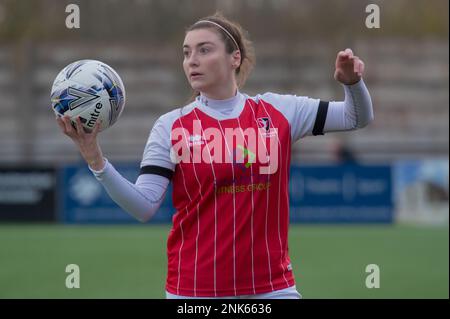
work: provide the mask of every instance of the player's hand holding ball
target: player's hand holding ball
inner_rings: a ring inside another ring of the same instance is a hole
[[[93,131],[89,133],[85,131],[78,116],[75,123],[73,125],[69,116],[65,116],[63,117],[57,117],[57,122],[62,132],[66,135],[71,138],[78,147],[81,154],[90,167],[95,170],[101,170],[104,165],[103,155],[97,139],[97,135],[100,129],[100,122],[97,122]]]
[[[334,78],[339,82],[345,85],[351,85],[357,83],[362,77],[364,70],[364,63],[359,57],[354,55],[351,49],[348,48],[344,51],[340,51],[337,56],[335,65],[335,69]]]
[[[64,68],[58,75],[53,83],[51,95],[52,107],[56,115],[57,122],[62,132],[73,140],[78,147],[83,157],[92,169],[99,170],[103,168],[104,164],[103,155],[97,140],[98,133],[113,125],[121,115],[125,104],[125,91],[123,83],[118,74],[109,66],[99,61],[91,60],[82,60],[73,63]]]

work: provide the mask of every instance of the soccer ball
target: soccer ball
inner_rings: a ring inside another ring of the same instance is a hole
[[[113,125],[120,116],[124,108],[125,102],[125,89],[122,80],[116,71],[106,64],[102,62],[94,60],[82,60],[71,63],[67,66],[58,74],[53,83],[51,93],[51,101],[52,107],[56,115],[60,117],[68,115],[71,119],[73,125],[79,115],[82,124],[86,131],[90,131],[94,128],[96,123],[100,120],[100,132]]]

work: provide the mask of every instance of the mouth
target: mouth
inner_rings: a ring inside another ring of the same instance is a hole
[[[202,74],[198,72],[191,72],[189,76],[191,80],[192,79],[196,79],[202,76],[204,74]]]

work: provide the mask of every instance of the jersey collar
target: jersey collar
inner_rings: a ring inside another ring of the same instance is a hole
[[[196,99],[196,106],[202,111],[208,115],[214,118],[219,120],[237,118],[241,113],[245,103],[246,98],[243,94],[238,91],[236,95],[228,99],[222,100],[215,100],[202,95],[198,96]]]

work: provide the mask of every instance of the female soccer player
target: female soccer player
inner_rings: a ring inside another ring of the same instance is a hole
[[[124,179],[104,157],[97,141],[98,125],[92,133],[85,133],[78,118],[76,128],[71,127],[69,118],[57,119],[60,129],[74,141],[93,173],[116,203],[140,221],[145,222],[156,212],[164,198],[169,182],[173,182],[173,205],[176,210],[167,244],[168,266],[166,289],[166,298],[301,298],[296,286],[288,251],[289,200],[288,188],[291,144],[306,135],[320,135],[325,132],[354,130],[366,126],[373,118],[371,99],[362,79],[364,64],[349,48],[337,54],[334,78],[344,86],[345,101],[327,102],[301,96],[267,93],[251,97],[238,91],[245,81],[252,64],[252,48],[239,26],[218,14],[197,21],[186,32],[183,47],[184,58],[183,67],[189,83],[197,95],[192,103],[162,115],[152,129],[142,158],[140,175],[134,184]]]

